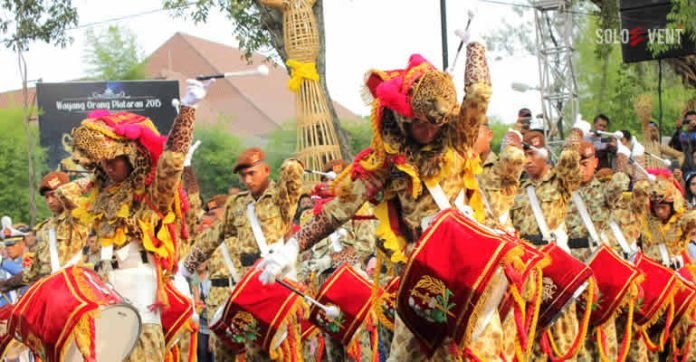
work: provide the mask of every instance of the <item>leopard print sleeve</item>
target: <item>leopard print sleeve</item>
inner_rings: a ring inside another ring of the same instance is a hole
[[[290,159],[285,161],[281,167],[279,180],[277,184],[278,190],[276,203],[279,207],[283,223],[286,228],[285,232],[288,232],[293,220],[302,190],[302,176],[304,172],[304,168],[300,162],[294,159]]]
[[[339,184],[334,185],[334,189],[337,190],[337,197],[324,205],[321,212],[306,223],[296,235],[301,251],[307,250],[319,241],[327,237],[339,227],[349,221],[356,213],[360,209],[364,203],[376,197],[386,184],[389,173],[386,169],[367,173],[363,176],[359,176],[354,179],[347,177],[341,180]]]
[[[582,179],[580,163],[580,156],[578,152],[573,149],[564,149],[559,157],[559,161],[555,168],[562,191],[569,198],[571,194],[579,188]]]
[[[169,133],[165,149],[158,162],[154,180],[152,185],[149,190],[149,196],[159,211],[167,214],[178,191],[184,166],[184,160],[192,141],[193,135],[193,128],[195,121],[195,109],[193,108],[184,106],[175,120]]]
[[[344,264],[353,265],[360,262],[360,257],[356,250],[352,247],[345,247],[342,251],[335,253],[331,254],[331,261],[332,259],[331,265],[334,269]]]

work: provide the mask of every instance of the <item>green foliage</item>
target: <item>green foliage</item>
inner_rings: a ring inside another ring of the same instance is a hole
[[[638,95],[646,93],[652,96],[654,105],[653,118],[657,119],[659,115],[658,100],[658,61],[624,64],[619,44],[601,45],[595,32],[601,28],[601,19],[588,19],[580,25],[581,30],[576,40],[577,57],[576,62],[577,67],[576,71],[580,106],[580,112],[586,120],[591,121],[598,113],[605,113],[611,120],[610,128],[614,130],[627,129],[633,132],[640,132],[641,127],[634,110],[634,100]],[[663,136],[673,131],[674,120],[680,117],[687,101],[696,95],[693,89],[687,89],[671,68],[663,64],[663,92],[662,96],[663,108]]]
[[[212,126],[204,127],[197,127],[195,134],[195,139],[203,141],[201,145],[194,155],[192,162],[197,179],[201,189],[201,196],[203,200],[207,200],[217,194],[227,194],[228,188],[233,186],[240,187],[239,178],[232,173],[233,166],[238,156],[243,149],[239,138],[229,133],[225,128],[224,123],[220,122]]]
[[[113,25],[102,31],[96,32],[90,28],[85,32],[86,42],[86,47],[84,51],[83,60],[87,66],[88,78],[96,80],[138,80],[147,78],[145,69],[146,65],[143,59],[142,51],[139,48],[136,35],[128,29]]]
[[[73,39],[65,33],[67,29],[78,24],[78,14],[71,0],[0,0],[0,34],[3,34],[3,42],[8,49],[28,51],[29,45],[32,41],[39,40],[49,44],[64,47]]]
[[[696,0],[672,0],[673,7],[667,17],[668,22],[666,28],[673,31],[678,30],[684,31],[681,35],[681,42],[686,41],[687,37],[696,42]],[[666,42],[661,44],[656,42],[649,42],[648,47],[654,55],[658,55],[666,51],[679,47],[681,44],[674,42],[670,43]]]
[[[271,35],[267,29],[268,24],[264,24],[262,21],[261,11],[269,12],[265,8],[256,1],[252,0],[225,1],[223,0],[199,0],[194,3],[194,8],[189,10],[191,2],[184,0],[163,0],[164,8],[172,11],[177,16],[190,18],[196,23],[206,23],[210,12],[221,12],[233,21],[234,27],[233,31],[239,43],[239,47],[243,52],[246,59],[248,60],[254,52],[261,50],[267,50],[271,48]]]
[[[0,169],[4,170],[0,181],[0,202],[2,215],[9,215],[15,224],[21,222],[30,223],[29,175],[27,155],[28,151],[27,142],[23,125],[23,111],[21,107],[13,107],[9,108],[0,108],[0,131]],[[34,159],[36,187],[37,189],[42,175],[48,171],[45,161],[45,151],[39,147],[39,133],[37,127],[31,127],[31,142],[34,147]],[[49,216],[49,212],[44,201],[37,195],[37,221]]]
[[[372,139],[372,129],[369,118],[365,118],[359,121],[342,121],[341,123],[344,130],[347,131],[350,136],[352,153],[355,154],[369,147]]]
[[[496,153],[500,151],[500,147],[504,136],[512,125],[506,124],[499,120],[489,118],[489,127],[493,133],[493,138],[491,142],[491,151]]]
[[[276,181],[279,174],[280,167],[284,161],[295,153],[297,142],[297,130],[295,122],[287,122],[279,128],[273,131],[268,137],[268,143],[265,149],[267,162],[272,170],[271,177]]]

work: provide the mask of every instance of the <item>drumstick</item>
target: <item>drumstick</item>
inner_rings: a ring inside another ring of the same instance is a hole
[[[322,309],[328,317],[332,319],[338,317],[340,313],[339,307],[333,306],[327,306],[321,303],[300,291],[283,281],[284,280],[277,279],[276,282],[291,291],[304,298],[304,299]]]

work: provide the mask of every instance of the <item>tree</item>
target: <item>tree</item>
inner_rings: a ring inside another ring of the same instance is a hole
[[[638,95],[648,92],[653,98],[654,109],[653,116],[656,120],[659,116],[658,97],[658,62],[645,62],[624,64],[622,60],[620,44],[598,44],[595,34],[596,29],[603,29],[606,23],[603,17],[586,19],[581,25],[580,34],[592,36],[577,36],[576,46],[578,59],[577,64],[577,79],[581,114],[591,122],[593,117],[599,113],[605,113],[611,118],[611,129],[626,129],[634,133],[642,131],[634,110],[633,102]],[[680,117],[688,100],[696,95],[694,91],[686,87],[680,80],[678,75],[669,67],[663,67],[663,77],[662,112],[664,125],[662,129],[664,136],[672,131],[674,120]]]
[[[32,137],[29,123],[31,117],[27,81],[27,66],[22,52],[28,50],[31,43],[37,40],[63,47],[73,40],[65,31],[70,27],[78,24],[78,12],[72,5],[71,0],[0,0],[0,34],[4,35],[3,43],[6,47],[16,51],[18,56],[18,64],[22,81],[23,98],[24,102],[23,112],[24,128],[27,145],[26,154],[27,164],[30,213],[31,217],[29,223],[33,226],[36,216],[35,187],[35,173]]]
[[[242,150],[242,144],[240,139],[227,132],[224,123],[220,122],[212,126],[204,127],[196,127],[195,134],[195,138],[202,141],[201,146],[194,155],[192,163],[201,192],[201,196],[203,200],[207,200],[218,194],[227,194],[229,187],[240,186],[239,179],[235,177],[232,170],[237,158]]]
[[[30,194],[30,188],[26,187],[29,181],[29,169],[26,159],[28,152],[27,143],[24,139],[23,129],[16,126],[23,122],[23,109],[21,106],[0,109],[0,129],[4,130],[0,134],[0,167],[3,171],[3,175],[0,179],[0,203],[3,213],[11,217],[14,222],[30,223],[31,217],[31,207],[27,201]],[[33,164],[40,168],[36,173],[41,174],[47,171],[44,150],[36,146],[33,155]],[[44,202],[39,202],[38,217],[47,217],[49,213]],[[31,127],[30,134],[32,141],[32,145],[38,145],[38,131],[37,127]],[[34,187],[39,186],[37,181]]]
[[[85,32],[86,42],[86,47],[84,52],[83,59],[88,67],[89,78],[97,80],[131,80],[146,79],[146,73],[145,69],[146,65],[142,52],[137,43],[136,35],[132,31],[119,26],[113,25],[102,31],[96,33],[93,29],[89,29]]]
[[[239,42],[239,46],[248,60],[255,51],[273,49],[284,64],[289,60],[284,50],[283,17],[279,11],[261,5],[258,1],[252,0],[225,1],[221,0],[198,0],[192,5],[188,0],[163,0],[165,8],[172,10],[176,16],[189,17],[197,23],[203,23],[207,21],[208,14],[212,11],[222,11],[234,24],[234,32]],[[321,44],[320,51],[316,64],[323,90],[327,96],[329,110],[332,116],[333,124],[338,136],[342,154],[346,157],[351,155],[348,136],[341,126],[328,90],[326,80],[324,20],[323,11],[323,0],[317,0],[312,8],[316,18]]]

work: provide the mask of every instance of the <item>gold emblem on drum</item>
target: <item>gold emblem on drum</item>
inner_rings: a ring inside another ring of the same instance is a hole
[[[422,277],[410,291],[410,295],[408,301],[409,307],[419,316],[430,322],[446,324],[448,317],[454,317],[454,315],[450,310],[457,305],[448,301],[454,296],[452,291],[448,289],[442,280],[427,275]]]
[[[546,302],[553,299],[556,293],[558,288],[557,287],[551,278],[547,277],[543,277],[542,282],[542,302]]]
[[[231,323],[225,330],[226,335],[235,343],[239,344],[243,344],[256,341],[259,335],[259,331],[258,324],[255,318],[249,312],[239,311],[232,319]]]

